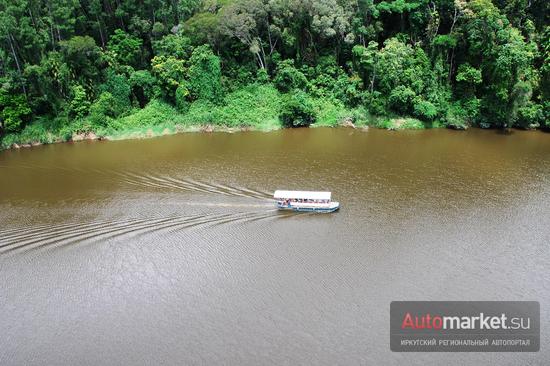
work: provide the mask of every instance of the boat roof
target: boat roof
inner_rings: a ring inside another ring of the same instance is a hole
[[[331,200],[331,192],[313,191],[297,191],[277,190],[274,194],[275,199],[281,198],[286,199],[308,199],[327,200]]]

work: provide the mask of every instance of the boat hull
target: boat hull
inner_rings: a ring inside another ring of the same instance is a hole
[[[320,207],[304,206],[282,205],[277,205],[277,207],[281,210],[286,210],[298,212],[311,212],[328,213],[333,212],[338,210],[340,206],[338,202],[333,202],[330,206]]]

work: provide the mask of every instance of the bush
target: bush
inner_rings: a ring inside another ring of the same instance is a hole
[[[144,107],[150,100],[156,97],[160,97],[161,93],[160,87],[157,84],[157,80],[149,71],[145,70],[139,70],[134,72],[130,76],[129,81],[133,95],[135,96],[139,103],[140,107]]]
[[[353,120],[352,112],[344,106],[342,102],[336,99],[332,98],[314,98],[312,101],[314,107],[316,119],[315,126],[336,126],[340,123],[345,120]]]
[[[256,81],[261,84],[265,84],[269,82],[270,80],[268,72],[263,68],[262,68],[258,70],[256,76]]]
[[[183,112],[183,113],[187,111],[189,107],[188,97],[189,95],[189,91],[186,86],[182,83],[176,90],[175,98],[176,100],[176,108],[177,108],[179,112]]]
[[[387,114],[387,100],[383,97],[381,93],[377,91],[373,91],[372,93],[368,92],[364,94],[363,99],[364,97],[364,102],[367,108],[372,114],[380,116]]]
[[[421,119],[428,121],[434,120],[438,113],[437,109],[432,103],[421,98],[415,98],[414,103],[414,115]]]
[[[110,93],[112,97],[111,101],[115,104],[113,107],[116,111],[114,117],[116,117],[124,112],[130,108],[130,102],[131,86],[128,78],[123,75],[117,74],[111,70],[108,70],[106,79],[105,83],[100,86],[100,90],[104,93],[106,92]]]
[[[307,127],[316,121],[316,113],[313,105],[308,95],[301,91],[294,91],[285,98],[280,116],[280,119],[284,127]]]
[[[127,116],[116,119],[110,121],[108,128],[111,130],[118,131],[126,130],[136,128],[140,128],[164,125],[168,121],[176,125],[181,118],[181,116],[173,106],[163,101],[154,99],[144,108],[138,110],[134,113]]]
[[[517,118],[515,124],[518,127],[529,129],[532,128],[537,128],[541,126],[541,123],[544,123],[544,118],[542,106],[531,102],[530,102],[525,106],[518,108],[517,114]]]
[[[109,120],[118,117],[120,113],[116,100],[112,94],[108,92],[103,92],[99,97],[93,104],[90,109],[90,114],[89,119],[92,126],[105,127],[109,124]]]
[[[281,62],[278,64],[276,75],[273,81],[277,89],[282,92],[285,93],[295,89],[305,90],[308,84],[307,80],[305,76],[302,72],[295,68],[294,64],[294,60],[290,59]]]
[[[227,95],[225,99],[224,105],[214,105],[207,101],[196,101],[191,104],[188,111],[183,117],[183,125],[204,125],[208,124],[219,125],[223,125],[233,127],[242,127],[251,126],[258,129],[268,130],[280,127],[279,114],[281,107],[281,94],[271,85],[257,85],[253,84],[240,89]]]
[[[467,129],[468,125],[467,121],[466,112],[459,103],[454,103],[449,106],[444,119],[444,125],[449,128],[462,130]]]
[[[399,85],[391,91],[389,98],[389,103],[391,108],[395,111],[402,114],[410,114],[411,108],[413,101],[416,96],[415,92],[411,88],[401,85]]]
[[[32,112],[24,95],[10,93],[0,88],[0,136],[4,131],[9,132],[16,132],[21,128],[27,118]]]
[[[85,89],[80,85],[76,85],[72,87],[72,92],[73,96],[71,101],[69,105],[69,115],[75,119],[79,119],[85,117],[88,113],[90,107],[90,103],[87,97]]]

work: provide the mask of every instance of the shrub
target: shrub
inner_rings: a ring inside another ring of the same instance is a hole
[[[157,81],[158,89],[160,91],[167,101],[174,102],[175,100],[175,92],[182,80],[184,80],[187,70],[185,66],[185,61],[176,58],[172,56],[165,56],[162,55],[156,56],[151,60],[151,68],[152,74]],[[146,74],[141,74],[140,77],[146,77]],[[149,82],[149,80],[144,79],[140,80]]]
[[[157,80],[149,71],[145,70],[139,70],[134,72],[130,75],[129,82],[132,88],[132,92],[137,99],[139,103],[140,107],[144,107],[150,100],[156,97],[160,97],[161,93],[160,88],[157,84]]]
[[[414,103],[414,115],[423,120],[432,121],[438,115],[437,109],[432,103],[421,98],[415,98]]]
[[[412,103],[416,95],[414,91],[410,88],[402,85],[399,85],[391,91],[389,98],[389,103],[391,108],[395,111],[399,113],[405,114],[409,114],[411,110]]]
[[[525,106],[518,108],[516,121],[515,126],[523,128],[538,128],[544,122],[544,118],[542,106],[531,102],[530,102]]]
[[[367,108],[372,114],[381,116],[387,114],[387,101],[380,92],[376,91],[371,92],[373,93],[368,92],[364,94],[364,102]]]
[[[88,113],[90,107],[90,103],[87,97],[85,89],[80,85],[76,85],[72,87],[72,92],[73,96],[71,101],[69,105],[69,115],[75,119],[79,119],[85,117]]]
[[[281,107],[281,95],[271,84],[263,85],[254,84],[242,88],[234,92],[230,93],[226,96],[224,105],[215,105],[210,102],[202,100],[195,101],[191,104],[187,113],[182,118],[183,125],[203,125],[208,124],[223,125],[233,127],[237,127],[252,126],[259,129],[268,130],[280,127],[279,114]]]
[[[299,70],[295,68],[294,64],[294,60],[290,59],[281,62],[278,64],[276,75],[273,81],[277,89],[282,92],[285,93],[295,89],[299,89],[303,90],[307,87],[308,83],[306,78],[304,74]]]
[[[294,91],[285,98],[280,116],[280,119],[284,127],[307,127],[316,121],[316,115],[314,107],[308,95],[301,91]]]
[[[258,70],[256,76],[256,81],[261,84],[265,84],[269,82],[270,81],[268,72],[263,68],[262,68]]]
[[[104,93],[106,92],[110,93],[112,97],[111,101],[115,104],[113,107],[115,110],[115,117],[121,114],[130,108],[130,102],[131,86],[128,80],[128,78],[123,75],[117,74],[111,70],[108,70],[106,79],[105,83],[100,86],[100,90]]]
[[[90,113],[89,120],[93,126],[104,127],[108,125],[110,119],[118,117],[120,113],[116,100],[112,94],[108,92],[103,92],[99,97],[92,105],[90,109]]]
[[[353,121],[353,117],[351,111],[344,106],[342,102],[336,99],[332,98],[313,98],[312,101],[314,107],[316,119],[315,126],[336,126],[340,123],[345,120],[349,120]]]
[[[9,132],[15,132],[19,130],[23,124],[24,120],[31,114],[31,110],[24,95],[8,93],[8,92],[0,88],[0,136],[4,131]]]

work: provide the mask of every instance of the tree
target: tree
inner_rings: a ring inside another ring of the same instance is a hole
[[[219,57],[214,54],[209,46],[205,45],[195,48],[189,61],[190,66],[188,71],[187,84],[189,95],[192,100],[203,99],[216,103],[220,102],[222,98],[221,73],[221,66]]]
[[[274,50],[274,46],[272,44],[267,56],[264,47],[264,42],[260,36],[261,30],[266,26],[269,32],[269,24],[266,22],[267,18],[267,11],[266,4],[259,0],[246,0],[235,2],[222,8],[220,26],[222,34],[237,38],[242,42],[249,47],[250,52],[255,55],[259,67],[263,69],[267,68],[267,57],[271,55]]]
[[[108,70],[106,80],[99,88],[102,93],[108,92],[112,96],[113,102],[113,107],[116,112],[116,116],[121,114],[128,110],[131,106],[130,102],[131,88],[130,81],[129,83],[128,78],[123,75],[117,74],[112,70]]]
[[[188,37],[181,35],[170,34],[165,36],[161,39],[153,42],[153,48],[155,55],[172,56],[178,59],[183,59],[185,60],[189,58],[192,52],[193,48],[191,44],[191,41]]]
[[[413,106],[413,101],[416,97],[415,92],[410,88],[406,86],[400,85],[393,89],[389,97],[389,103],[391,108],[398,113],[407,114],[411,113]]]
[[[116,61],[123,65],[128,65],[137,68],[141,65],[142,49],[143,42],[142,40],[127,33],[120,29],[116,29],[108,42],[108,49],[113,55]]]
[[[66,63],[68,75],[66,75],[72,83],[73,81],[80,85],[86,86],[89,91],[93,90],[95,84],[99,81],[101,62],[102,62],[101,53],[93,38],[89,36],[74,36],[68,40],[59,42],[63,60],[56,59],[55,62],[61,67],[60,63]],[[53,57],[57,57],[54,53]]]
[[[173,103],[175,102],[175,91],[183,81],[187,73],[187,69],[184,60],[180,60],[172,56],[155,56],[151,61],[152,69],[152,73],[158,82],[161,93],[167,100]]]
[[[359,45],[353,46],[352,53],[354,57],[355,65],[356,70],[360,73],[364,82],[368,87],[371,93],[374,91],[374,85],[376,80],[377,74],[378,52],[378,43],[374,41],[370,41],[367,47]]]

